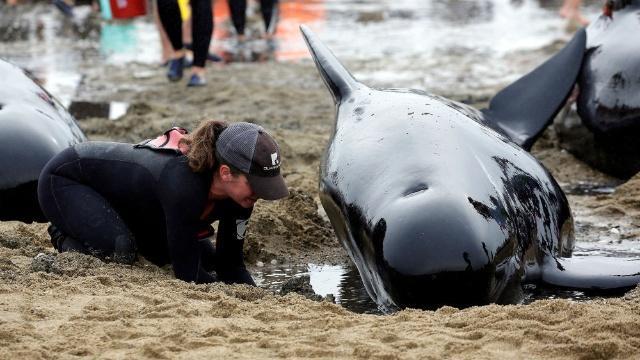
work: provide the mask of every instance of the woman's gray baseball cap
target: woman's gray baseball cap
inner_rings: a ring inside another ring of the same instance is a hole
[[[257,197],[267,200],[276,200],[288,196],[289,192],[280,171],[281,163],[280,150],[275,140],[259,125],[243,122],[229,124],[220,134],[216,143],[216,155],[222,160],[244,173]]]

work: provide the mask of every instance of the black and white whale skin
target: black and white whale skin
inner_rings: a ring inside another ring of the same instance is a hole
[[[0,88],[0,220],[18,220],[26,222],[39,221],[46,221],[39,207],[37,199],[37,182],[40,172],[49,159],[69,146],[86,140],[85,136],[79,128],[72,117],[56,99],[37,83],[24,70],[0,58],[0,77],[2,81]]]
[[[609,174],[622,178],[628,178],[640,171],[640,92],[640,0],[616,0],[609,3],[610,9],[587,27],[587,42],[582,68],[577,81],[579,90],[577,102],[577,111],[582,121],[578,124],[572,124],[571,119],[564,119],[556,128],[564,147],[589,164]]]
[[[518,99],[515,84],[499,94],[489,110],[481,112],[465,105],[417,90],[401,89],[376,90],[358,82],[308,28],[302,26],[301,30],[318,69],[337,105],[335,128],[321,162],[319,185],[320,199],[338,238],[357,267],[368,293],[381,308],[388,310],[397,307],[435,308],[442,305],[465,306],[490,303],[514,303],[521,299],[523,282],[536,282],[556,286],[580,289],[620,290],[632,287],[640,281],[640,261],[596,257],[571,258],[574,241],[572,216],[566,197],[556,182],[539,162],[502,132],[487,125],[500,123],[491,114],[499,114],[501,123],[511,122],[505,114],[518,114],[514,109],[501,107],[500,97],[509,92],[513,103],[523,111],[535,105],[545,119],[535,119],[542,128],[555,116],[573,85],[573,79],[567,78],[564,90],[557,91],[559,98],[550,99],[553,89],[542,87],[543,96],[527,93]],[[583,33],[572,46],[584,47]]]

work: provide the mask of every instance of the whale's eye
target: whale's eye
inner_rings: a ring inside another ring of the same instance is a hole
[[[406,197],[417,195],[427,190],[428,190],[428,188],[427,184],[421,183],[420,183],[408,189],[404,192],[403,196]]]

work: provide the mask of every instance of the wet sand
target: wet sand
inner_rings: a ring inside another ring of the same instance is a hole
[[[312,358],[464,358],[568,358],[591,359],[640,357],[640,289],[633,290],[624,297],[576,303],[568,300],[542,300],[529,305],[487,306],[459,310],[447,307],[434,311],[405,310],[389,316],[354,314],[330,302],[314,302],[295,294],[279,296],[258,288],[218,285],[194,285],[175,280],[169,268],[159,268],[142,260],[132,266],[105,263],[81,254],[55,254],[49,243],[45,225],[4,222],[0,224],[0,358],[69,358],[80,356],[107,358]],[[133,142],[155,136],[174,124],[192,128],[203,118],[254,122],[269,128],[282,147],[284,173],[293,195],[280,202],[259,202],[250,223],[246,252],[247,264],[276,259],[280,263],[343,263],[348,261],[317,201],[317,179],[320,157],[333,125],[334,105],[311,62],[296,64],[236,64],[208,69],[208,86],[203,89],[187,89],[184,83],[168,84],[163,69],[133,63],[128,70],[116,66],[88,71],[77,93],[79,100],[129,102],[128,114],[116,121],[97,118],[80,121],[80,125],[91,139]],[[586,220],[609,224],[625,223],[620,237],[637,241],[640,234],[640,174],[609,195],[569,196],[574,212]],[[533,151],[566,188],[583,181],[606,183],[612,180],[557,148],[552,131],[548,131]]]

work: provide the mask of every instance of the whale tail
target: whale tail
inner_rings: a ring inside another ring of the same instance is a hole
[[[551,123],[570,95],[580,71],[586,47],[586,32],[583,27],[576,33],[571,41],[559,52],[540,66],[500,91],[492,99],[488,108],[482,110],[489,122],[489,125],[500,130],[525,149],[529,150],[535,141],[547,126]]]
[[[349,97],[350,94],[363,85],[357,81],[335,56],[317,37],[307,26],[301,24],[300,28],[302,35],[307,45],[318,70],[323,80],[334,98],[336,104],[340,103],[343,99]]]
[[[548,256],[540,268],[540,272],[535,275],[536,279],[531,279],[550,286],[597,292],[622,292],[633,288],[640,283],[640,258],[618,258],[599,256],[586,256],[567,258],[556,258]]]

